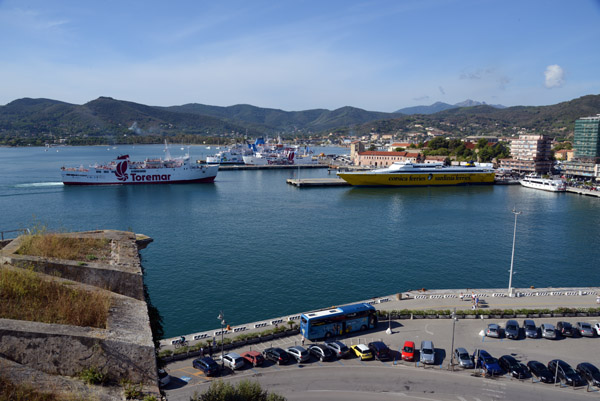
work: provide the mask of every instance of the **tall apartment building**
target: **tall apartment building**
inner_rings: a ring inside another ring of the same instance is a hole
[[[600,162],[600,113],[597,116],[581,118],[575,121],[574,142],[574,160],[565,163],[566,175],[588,178],[594,177],[598,178],[598,165]]]
[[[503,168],[519,172],[545,174],[549,172],[552,166],[551,153],[551,139],[544,135],[521,135],[516,139],[512,139],[511,144],[511,159],[500,159],[500,166]]]

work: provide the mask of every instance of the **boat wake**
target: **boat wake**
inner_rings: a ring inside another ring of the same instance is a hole
[[[61,186],[65,185],[61,182],[41,182],[39,183],[33,183],[19,184],[15,186],[19,188],[34,187],[50,187]]]

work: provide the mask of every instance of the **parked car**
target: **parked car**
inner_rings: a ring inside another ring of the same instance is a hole
[[[477,362],[476,365],[477,368],[481,368],[485,370],[487,374],[494,376],[495,375],[501,375],[504,373],[502,369],[499,365],[498,360],[490,355],[487,351],[483,350],[479,350],[476,357]]]
[[[538,336],[538,331],[534,321],[532,320],[524,320],[523,325],[524,330],[526,338],[537,338]]]
[[[285,364],[289,362],[290,358],[289,354],[284,350],[278,347],[271,347],[273,348],[268,348],[263,351],[263,355],[265,359],[275,362],[279,365],[281,364]]]
[[[600,336],[600,323],[595,323],[594,325],[594,329],[596,333],[597,336]]]
[[[241,354],[241,355],[243,359],[254,367],[256,367],[262,365],[264,361],[264,358],[262,354],[257,351],[248,351]]]
[[[435,349],[432,341],[425,340],[421,342],[420,351],[420,362],[424,364],[435,364]]]
[[[556,326],[556,330],[564,337],[574,337],[576,333],[576,332],[572,325],[568,322],[563,321],[559,321]]]
[[[465,348],[459,347],[454,350],[454,356],[457,362],[460,367],[469,369],[474,367],[474,364],[471,357],[468,352]]]
[[[316,358],[321,361],[326,361],[331,360],[335,357],[333,353],[329,348],[322,344],[314,344],[309,346],[308,351]]]
[[[193,361],[193,366],[194,368],[202,370],[206,376],[210,376],[215,374],[219,372],[219,365],[210,357],[201,357],[203,358],[198,358]]]
[[[506,372],[510,374],[515,378],[520,379],[525,379],[528,375],[528,371],[526,367],[515,359],[515,358],[510,355],[503,355],[498,360],[500,367]]]
[[[515,320],[508,320],[506,323],[504,331],[505,335],[506,338],[515,340],[519,338],[519,332],[520,330],[518,322]]]
[[[540,327],[541,334],[543,338],[555,340],[557,338],[556,331],[554,325],[553,325],[549,323],[545,323],[540,326]]]
[[[245,362],[244,363],[244,358],[241,357],[241,355],[232,352],[227,354],[223,356],[224,365],[228,367],[232,370],[236,370],[244,366]]]
[[[576,386],[581,386],[586,384],[583,378],[567,363],[563,361],[558,359],[553,359],[548,364],[548,368],[551,373],[557,374],[559,380],[563,380],[567,385]]]
[[[487,328],[485,332],[485,335],[488,337],[500,338],[500,334],[501,332],[500,328],[497,324],[491,323],[489,323]]]
[[[168,385],[170,382],[171,378],[170,376],[165,369],[158,369],[157,374],[158,374],[159,382],[159,386],[162,387]]]
[[[337,357],[338,359],[340,358],[344,358],[349,355],[350,350],[349,349],[346,345],[339,341],[326,341],[325,344]]]
[[[357,345],[352,345],[351,348],[354,352],[356,356],[360,358],[362,360],[373,359],[373,355],[370,350],[368,346],[364,344],[355,344]]]
[[[576,324],[576,328],[579,333],[581,336],[590,337],[594,337],[594,331],[591,324],[586,322],[577,322]]]
[[[577,365],[576,371],[591,384],[596,387],[600,387],[600,370],[595,366],[590,363],[586,362]]]
[[[310,354],[308,350],[301,346],[291,346],[286,349],[286,352],[299,363],[307,361],[310,359]]]
[[[554,383],[554,376],[543,363],[534,360],[527,362],[527,366],[532,375],[538,378],[541,382],[548,383]]]
[[[382,361],[390,360],[391,358],[390,351],[388,347],[384,343],[380,341],[375,341],[377,342],[372,342],[368,344],[368,346],[375,359]]]
[[[412,341],[405,341],[404,345],[401,351],[401,356],[402,360],[409,361],[414,361],[415,347],[415,343]]]

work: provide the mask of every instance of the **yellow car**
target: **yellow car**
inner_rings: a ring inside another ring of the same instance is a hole
[[[362,360],[366,360],[374,358],[370,350],[367,345],[363,344],[358,344],[356,345],[352,345],[351,348],[353,350],[357,357],[358,357]]]

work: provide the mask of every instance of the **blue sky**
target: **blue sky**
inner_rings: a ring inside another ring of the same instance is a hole
[[[377,1],[260,1],[128,1],[0,0],[0,105],[22,97],[48,98],[81,104],[102,96],[159,106],[199,103],[223,106],[243,103],[286,110],[331,109],[347,106],[390,112],[400,108],[443,101],[451,104],[470,99],[509,106],[553,104],[600,91],[600,0],[558,1],[415,0]]]

